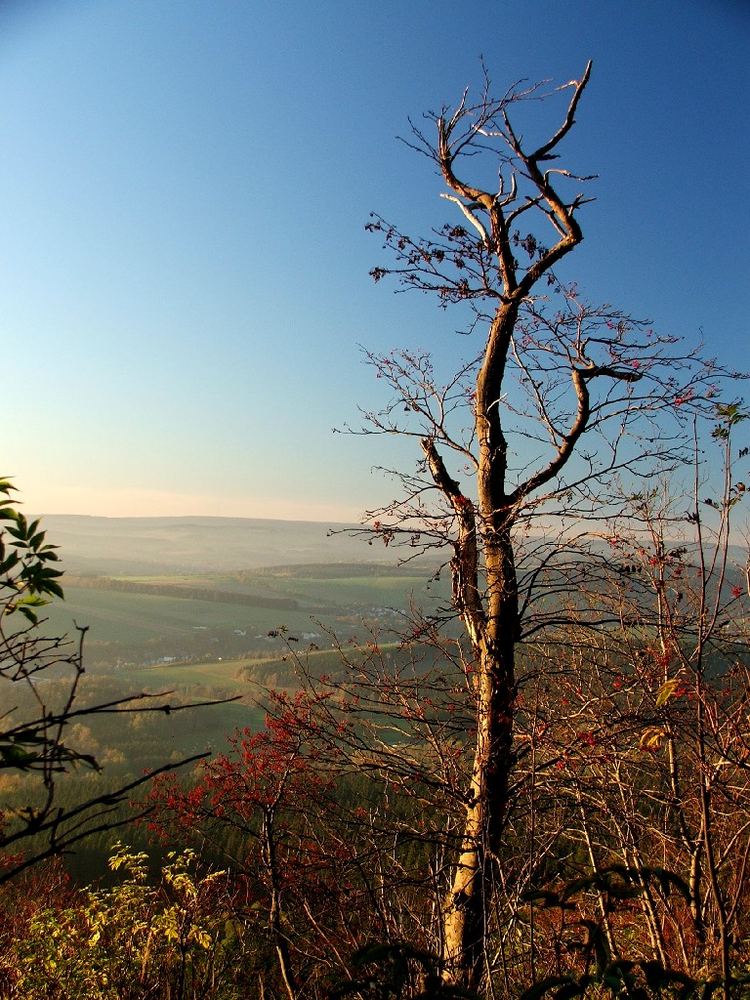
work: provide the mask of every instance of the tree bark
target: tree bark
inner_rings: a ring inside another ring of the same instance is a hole
[[[464,833],[452,885],[446,897],[443,915],[443,947],[444,979],[476,990],[482,977],[488,906],[492,893],[494,859],[499,847],[508,801],[509,778],[512,764],[513,715],[516,692],[515,671],[515,647],[518,631],[518,604],[513,547],[508,528],[504,527],[485,539],[485,569],[487,577],[487,614],[475,648],[476,664],[477,727],[474,759],[467,800]]]

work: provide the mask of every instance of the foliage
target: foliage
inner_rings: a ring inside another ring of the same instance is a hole
[[[348,954],[377,928],[386,933],[382,914],[371,907],[377,872],[368,867],[374,859],[371,844],[363,835],[362,815],[366,813],[361,785],[349,797],[345,792],[345,768],[338,741],[347,739],[347,723],[337,723],[333,732],[328,725],[330,692],[311,694],[300,691],[293,695],[274,692],[264,728],[255,733],[245,730],[230,738],[231,751],[202,764],[189,785],[180,784],[174,777],[165,777],[154,786],[149,799],[155,807],[148,824],[167,841],[179,836],[217,852],[244,882],[250,909],[245,920],[252,925],[268,965],[268,983],[294,997],[304,982],[308,991],[320,986],[331,967],[346,971]]]
[[[123,874],[123,880],[110,889],[82,890],[62,906],[41,906],[33,914],[12,947],[12,963],[4,956],[13,978],[13,997],[19,1000],[117,1000],[144,1000],[149,997],[169,997],[173,1000],[235,1000],[245,995],[243,959],[246,949],[242,925],[234,917],[238,902],[224,872],[198,873],[196,856],[192,851],[170,852],[158,880],[149,882],[146,855],[118,846],[110,860],[111,870]]]

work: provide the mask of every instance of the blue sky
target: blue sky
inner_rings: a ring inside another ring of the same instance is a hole
[[[5,429],[1,472],[14,475],[30,510],[48,513],[236,515],[350,520],[389,497],[389,483],[371,467],[409,465],[411,445],[330,434],[379,399],[380,386],[362,363],[358,344],[381,351],[402,345],[432,349],[446,364],[466,354],[466,342],[452,332],[462,321],[423,298],[398,295],[368,279],[369,268],[383,262],[379,243],[362,230],[371,209],[420,231],[444,222],[446,207],[430,165],[395,140],[422,111],[455,101],[466,84],[478,86],[483,55],[499,92],[516,79],[569,81],[593,58],[594,72],[563,156],[575,170],[601,176],[583,221],[586,238],[567,271],[589,296],[652,318],[659,329],[695,339],[701,330],[712,351],[735,367],[750,367],[745,307],[747,280],[747,187],[750,6],[740,0],[467,0],[461,7],[438,0],[284,0],[4,0],[0,7],[0,289]]]

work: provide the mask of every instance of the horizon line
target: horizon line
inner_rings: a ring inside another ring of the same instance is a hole
[[[344,525],[348,527],[363,527],[365,522],[334,520],[330,519],[308,518],[295,517],[210,514],[199,513],[191,514],[98,514],[59,512],[40,512],[36,511],[25,516],[43,519],[48,517],[115,520],[196,520],[194,519],[269,521],[285,523],[298,523]]]

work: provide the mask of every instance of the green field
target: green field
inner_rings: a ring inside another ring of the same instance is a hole
[[[122,673],[123,682],[148,691],[172,689],[180,691],[197,686],[224,691],[229,695],[239,694],[250,697],[254,695],[253,686],[242,673],[243,668],[252,664],[250,660],[220,660],[218,661],[196,664],[190,663],[162,664],[140,667],[131,667]]]
[[[202,575],[117,576],[116,580],[124,584],[178,588],[202,588],[208,591],[296,599],[301,603],[318,609],[322,607],[385,606],[400,608],[408,605],[413,598],[430,605],[448,592],[441,583],[431,582],[429,570],[407,573],[397,567],[387,572],[383,568],[364,565],[360,568],[349,564],[342,566],[285,567],[255,573]]]
[[[406,609],[413,599],[424,605],[434,604],[439,593],[434,584],[429,591],[425,574],[408,576],[398,575],[344,577],[339,578],[319,577],[276,577],[272,579],[278,592],[291,596],[301,595],[311,600],[339,606],[357,605],[362,608],[377,607],[391,607],[397,609]]]
[[[122,749],[128,768],[149,766],[172,757],[224,746],[227,735],[238,727],[262,725],[263,712],[256,705],[264,690],[297,686],[296,657],[313,675],[336,675],[344,668],[341,653],[332,646],[338,642],[355,660],[360,655],[348,643],[378,635],[383,655],[401,660],[410,655],[393,644],[394,632],[413,600],[431,608],[437,604],[436,585],[427,590],[429,575],[394,567],[346,565],[307,565],[228,573],[183,573],[109,577],[74,577],[65,582],[66,600],[47,607],[45,628],[51,635],[74,631],[74,623],[88,627],[84,648],[87,700],[105,700],[141,692],[173,692],[169,700],[195,701],[238,696],[236,703],[171,716],[140,716],[137,732],[128,716],[93,734],[102,746]],[[253,599],[261,601],[297,601],[297,607],[255,607]]]
[[[428,584],[429,574],[405,573],[403,569],[365,566],[360,573],[351,563],[340,566],[289,567],[239,573],[159,574],[109,578],[70,578],[65,585],[66,600],[45,608],[45,630],[50,634],[73,633],[76,624],[89,628],[86,636],[87,664],[96,670],[118,665],[153,666],[164,660],[188,661],[196,683],[204,683],[205,662],[219,663],[222,659],[275,654],[283,645],[268,634],[284,626],[304,644],[330,645],[332,634],[344,641],[380,628],[386,633],[398,624],[413,603],[432,610],[445,598],[444,584]],[[220,670],[222,683],[231,683],[231,667]],[[262,606],[278,600],[282,606]]]
[[[70,631],[75,623],[89,626],[91,639],[138,642],[158,636],[186,637],[197,628],[228,630],[238,629],[264,633],[283,624],[293,629],[304,630],[309,628],[310,615],[289,609],[255,608],[208,601],[106,590],[86,589],[66,586],[66,601],[56,603],[45,610],[51,631]]]

